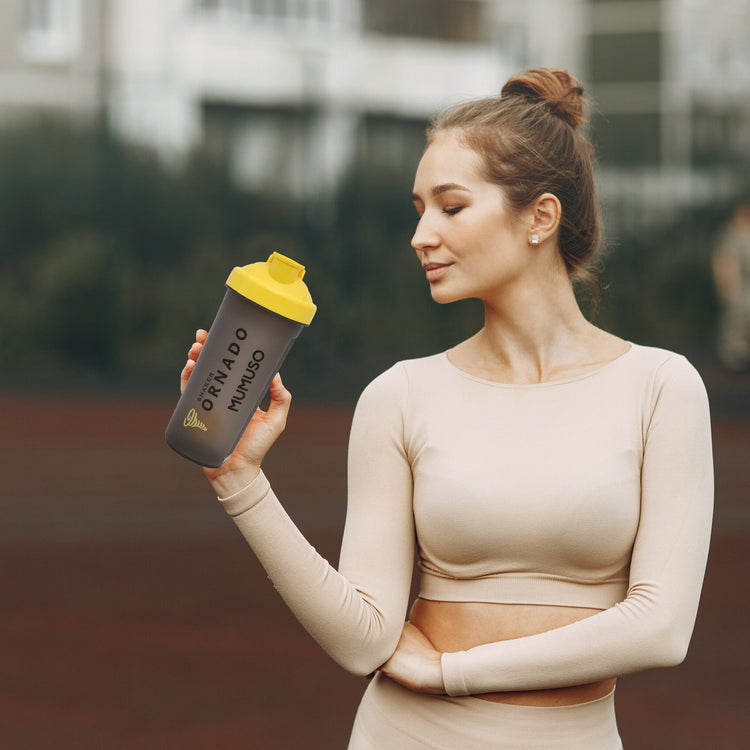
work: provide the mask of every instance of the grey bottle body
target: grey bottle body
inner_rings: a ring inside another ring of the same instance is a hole
[[[234,449],[294,342],[305,325],[268,310],[228,288],[198,359],[166,430],[166,439],[171,448],[181,455],[203,466],[215,468],[221,465]]]

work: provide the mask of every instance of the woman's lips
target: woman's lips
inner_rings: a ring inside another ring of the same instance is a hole
[[[428,282],[436,281],[442,277],[452,265],[451,263],[441,264],[435,263],[424,264],[424,268]]]

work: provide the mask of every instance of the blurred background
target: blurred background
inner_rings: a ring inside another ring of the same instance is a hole
[[[590,100],[588,131],[598,153],[599,188],[606,233],[599,324],[625,338],[687,353],[706,380],[714,411],[717,466],[717,522],[704,606],[689,663],[677,670],[625,679],[618,691],[626,747],[738,748],[750,745],[750,730],[741,708],[750,696],[741,679],[750,663],[742,632],[748,608],[735,594],[747,588],[750,421],[747,318],[726,335],[727,289],[741,284],[740,255],[750,276],[750,249],[725,251],[736,263],[717,263],[738,207],[750,203],[750,0],[5,0],[0,6],[0,420],[4,487],[0,494],[0,619],[6,676],[0,679],[0,748],[63,748],[342,747],[362,685],[330,665],[272,595],[264,576],[213,502],[198,469],[168,452],[161,436],[176,398],[176,382],[196,327],[209,327],[232,266],[263,260],[276,249],[304,263],[319,314],[295,345],[283,373],[299,404],[268,469],[303,531],[335,562],[344,509],[346,433],[355,398],[366,382],[397,359],[446,349],[479,326],[481,309],[469,302],[443,308],[433,304],[408,242],[416,222],[410,194],[428,119],[450,102],[496,93],[513,73],[543,65],[567,68],[583,81]]]
[[[440,308],[432,304],[408,243],[416,220],[409,197],[428,119],[450,102],[498,92],[509,76],[528,67],[551,65],[568,68],[583,80],[591,99],[590,134],[599,152],[600,189],[608,239],[604,281],[610,287],[599,322],[627,338],[709,352],[717,326],[717,307],[710,271],[710,255],[735,203],[750,194],[750,3],[740,0],[585,1],[581,0],[184,0],[7,0],[0,9],[0,312],[13,328],[0,352],[3,377],[22,385],[52,376],[98,376],[108,386],[171,387],[194,327],[209,326],[229,270],[281,249],[309,266],[308,281],[321,307],[314,326],[301,338],[287,376],[303,395],[354,396],[376,368],[406,354],[429,352],[457,341],[478,319],[479,310],[468,305]]]

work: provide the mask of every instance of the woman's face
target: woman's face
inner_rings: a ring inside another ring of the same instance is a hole
[[[472,149],[464,145],[454,131],[444,131],[437,134],[421,159],[415,177],[413,201],[420,218],[411,243],[426,274],[433,298],[438,302],[445,303],[467,298],[492,299],[507,285],[520,277],[529,264],[528,225],[507,207],[502,189],[483,178],[481,157]]]

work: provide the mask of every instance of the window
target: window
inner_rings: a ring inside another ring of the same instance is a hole
[[[81,9],[80,0],[25,0],[23,22],[19,41],[19,48],[23,57],[34,62],[49,63],[63,63],[69,61],[78,53],[81,41]]]
[[[291,109],[256,108],[206,102],[203,107],[203,119],[206,148],[211,155],[226,164],[234,181],[247,189],[260,190],[267,194],[300,196],[305,192],[306,145],[310,128],[309,114],[301,110]]]
[[[197,9],[206,17],[230,23],[249,24],[286,29],[292,29],[297,27],[308,28],[331,29],[336,27],[342,15],[341,5],[347,0],[198,0]]]
[[[693,163],[698,166],[715,166],[720,164],[737,166],[748,163],[750,151],[750,114],[744,112],[741,106],[727,106],[721,109],[704,105],[695,104],[692,111]]]
[[[592,118],[592,135],[602,165],[614,164],[627,167],[659,164],[661,157],[661,115],[655,113],[610,114],[605,117],[600,116]]]
[[[620,33],[597,34],[591,37],[590,46],[590,61],[591,79],[593,83],[659,81],[661,76],[662,36],[660,32],[626,32]]]
[[[359,136],[358,159],[369,169],[381,168],[392,171],[401,171],[405,174],[412,175],[416,167],[425,144],[425,133],[428,121],[408,119],[392,116],[369,114],[362,119]]]
[[[464,42],[487,41],[489,25],[484,22],[480,0],[399,0],[364,0],[363,13],[363,25],[366,32],[384,35],[418,37]]]

